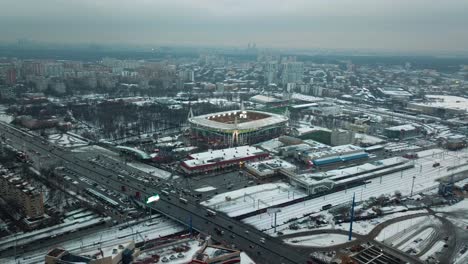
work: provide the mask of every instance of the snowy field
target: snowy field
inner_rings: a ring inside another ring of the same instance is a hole
[[[424,223],[431,221],[431,217],[427,216],[423,216],[414,218],[397,222],[386,227],[377,235],[376,240],[381,241],[388,244],[392,244],[403,236],[408,232],[410,232],[415,229],[417,229]]]
[[[404,197],[410,195],[413,178],[414,177],[414,185],[413,194],[425,192],[435,189],[438,185],[437,179],[445,176],[449,176],[453,173],[468,171],[468,164],[451,170],[447,170],[448,167],[458,165],[464,160],[468,158],[466,150],[462,152],[445,152],[442,150],[435,149],[418,152],[420,158],[413,161],[415,166],[402,172],[397,172],[373,179],[371,183],[330,194],[281,208],[281,212],[277,214],[277,222],[280,224],[294,217],[301,217],[305,214],[319,212],[323,206],[329,204],[336,205],[350,202],[354,192],[356,195],[356,202],[364,201],[372,197],[377,197],[383,194],[393,195],[396,190],[399,190]],[[259,230],[270,229],[273,216],[266,213],[244,219],[243,221],[254,226]],[[434,162],[439,162],[441,166],[433,167]],[[242,210],[242,208],[237,208],[237,210]],[[248,207],[248,204],[243,205]]]
[[[238,216],[264,208],[269,207],[306,196],[304,192],[297,189],[285,183],[268,183],[266,184],[258,185],[216,195],[210,199],[201,203],[201,204],[226,213],[232,217]]]
[[[329,246],[342,244],[348,242],[349,242],[348,237],[349,236],[338,234],[322,234],[318,235],[306,236],[286,239],[284,241],[289,244],[296,245],[304,246],[319,247],[325,247]],[[351,239],[354,240],[354,238]]]
[[[152,175],[153,176],[163,179],[168,179],[171,175],[171,173],[160,169],[143,163],[137,162],[130,162],[126,164],[128,165],[139,170]]]
[[[76,147],[85,146],[89,143],[77,137],[74,137],[68,134],[53,134],[48,137],[49,142],[62,146],[67,147]]]
[[[365,220],[361,221],[355,221],[353,224],[353,233],[362,235],[366,235],[372,231],[376,227],[380,224],[389,220],[399,217],[414,214],[423,213],[427,213],[427,210],[413,210],[415,211],[397,212],[385,215],[376,219]],[[324,215],[324,219],[330,224],[317,227],[311,229],[317,230],[324,229],[331,229],[349,231],[349,223],[337,224],[334,223],[333,216],[326,211],[323,212],[312,214],[311,217],[315,217],[319,215]],[[277,228],[277,231],[280,231],[284,234],[291,234],[305,231],[305,230],[309,231],[307,224],[297,224],[299,228],[298,230],[289,229],[289,225],[284,225]],[[271,230],[269,232],[273,237],[278,235]]]
[[[101,153],[104,155],[114,157],[119,157],[119,153],[114,152],[108,149],[104,148],[100,146],[95,145],[91,145],[89,146],[85,146],[73,149],[70,151],[78,153],[89,152]]]
[[[464,199],[464,200],[450,206],[440,207],[441,208],[436,208],[435,211],[440,212],[439,215],[443,215],[454,224],[463,229],[465,229],[468,225],[468,199]],[[451,214],[446,215],[442,214],[446,212]]]
[[[182,226],[177,224],[170,220],[163,218],[153,219],[154,225],[149,225],[146,223],[137,224],[122,230],[119,230],[119,226],[115,226],[96,233],[81,237],[76,238],[70,241],[61,242],[60,247],[64,248],[73,253],[77,253],[95,249],[97,244],[101,243],[102,247],[110,246],[129,241],[133,239],[137,243],[143,241],[143,239],[148,240],[155,239],[161,236],[166,236],[185,230]],[[19,259],[22,264],[37,263],[44,263],[44,255],[52,248],[49,247],[20,255]],[[0,263],[5,264],[14,264],[16,260],[13,257],[9,258],[0,259]]]
[[[429,241],[430,241],[430,237],[436,234],[434,228],[426,228],[421,232],[416,234],[402,244],[398,246],[398,249],[404,252],[408,252],[409,250],[413,250],[413,252],[417,254],[427,246]]]
[[[425,254],[420,257],[420,259],[424,261],[428,259],[431,256],[435,256],[435,255],[443,250],[443,247],[445,243],[444,241],[437,241],[430,250],[428,250]]]

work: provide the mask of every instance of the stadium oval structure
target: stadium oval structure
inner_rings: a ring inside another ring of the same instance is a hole
[[[213,147],[220,146],[234,146],[251,144],[277,137],[285,133],[289,118],[287,116],[271,113],[249,110],[234,110],[229,111],[214,113],[193,117],[189,117],[191,135],[192,139],[208,144]]]

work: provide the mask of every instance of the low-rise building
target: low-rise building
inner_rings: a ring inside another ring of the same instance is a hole
[[[296,168],[296,166],[288,162],[278,158],[274,158],[274,159],[267,160],[249,163],[248,162],[245,166],[246,170],[252,174],[260,178],[263,178],[272,176],[278,173],[280,169],[290,171],[294,171]]]
[[[314,149],[307,151],[303,152],[300,156],[301,160],[313,166],[323,166],[342,162],[346,162],[360,159],[364,159],[369,157],[368,153],[365,152],[363,148],[353,145],[343,145],[341,146],[330,147],[325,149]]]
[[[190,175],[211,172],[217,170],[223,170],[235,167],[241,167],[245,162],[262,160],[268,157],[270,155],[260,148],[249,146],[241,146],[239,147],[229,148],[217,150],[212,150],[205,152],[197,153],[189,155],[189,159],[181,162],[181,167],[184,172]]]

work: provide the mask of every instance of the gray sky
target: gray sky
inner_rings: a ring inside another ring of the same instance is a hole
[[[42,41],[72,43],[170,44],[188,44],[245,47],[248,42],[256,42],[258,47],[289,48],[360,49],[427,52],[434,51],[451,51],[456,52],[468,50],[468,0],[0,0],[0,41],[13,41],[19,38],[26,38]]]

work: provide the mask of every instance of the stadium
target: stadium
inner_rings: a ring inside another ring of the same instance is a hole
[[[198,116],[194,117],[190,114],[189,119],[191,139],[201,144],[206,144],[213,147],[237,146],[251,144],[277,137],[285,133],[287,125],[288,119],[287,115],[282,115],[264,112],[248,110],[234,110]]]

